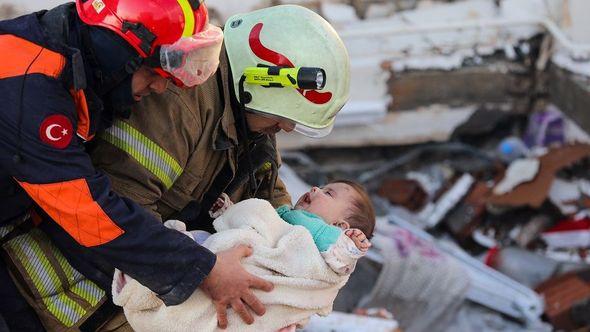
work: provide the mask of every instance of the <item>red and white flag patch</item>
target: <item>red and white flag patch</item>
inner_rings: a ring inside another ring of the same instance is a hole
[[[60,149],[66,148],[71,142],[73,135],[73,127],[71,122],[65,115],[51,115],[44,119],[39,130],[40,139],[47,145]]]

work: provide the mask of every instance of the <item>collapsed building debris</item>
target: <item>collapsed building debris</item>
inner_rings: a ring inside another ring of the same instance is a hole
[[[496,315],[488,329],[502,331],[548,331],[557,326],[554,310],[548,307],[553,303],[537,292],[544,283],[572,271],[582,271],[589,268],[590,229],[588,225],[590,192],[590,174],[586,165],[590,160],[590,144],[568,143],[568,139],[559,137],[560,126],[569,122],[556,122],[553,139],[547,140],[547,131],[531,140],[526,137],[538,132],[530,129],[531,118],[494,127],[478,136],[475,130],[469,135],[456,135],[456,141],[424,144],[400,149],[398,153],[384,153],[385,159],[345,167],[340,161],[344,157],[310,150],[307,158],[292,158],[302,167],[301,160],[309,158],[304,164],[313,165],[313,170],[327,179],[346,176],[358,179],[374,194],[374,202],[383,217],[378,221],[372,249],[366,259],[361,260],[349,283],[336,300],[335,309],[349,313],[359,308],[383,308],[390,312],[404,331],[443,331],[459,326],[478,326],[474,319],[467,319],[466,315]],[[497,147],[507,140],[521,144],[523,151],[515,158],[503,158],[506,151]],[[323,165],[330,157],[339,160],[339,167]],[[579,312],[586,306],[572,303],[568,312]],[[364,152],[364,154],[378,157],[380,153]],[[575,324],[585,324],[578,316]],[[548,322],[543,321],[543,314],[547,315]],[[288,153],[285,162],[291,162]]]
[[[526,182],[516,186],[513,190],[501,195],[493,195],[488,199],[488,203],[503,206],[519,206],[528,205],[535,208],[540,207],[546,199],[549,193],[556,172],[586,157],[590,156],[590,145],[582,144],[573,145],[549,149],[547,153],[539,158],[539,171],[535,175],[533,181]],[[521,171],[522,174],[529,171]]]
[[[559,276],[546,281],[537,287],[535,290],[544,296],[546,303],[546,314],[553,325],[556,329],[571,330],[590,326],[590,288],[590,270],[586,270],[579,272],[574,272]]]

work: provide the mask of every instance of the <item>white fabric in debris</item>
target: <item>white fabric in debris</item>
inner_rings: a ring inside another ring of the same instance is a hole
[[[253,255],[241,261],[246,270],[273,283],[275,289],[270,293],[255,291],[256,296],[266,305],[266,314],[256,319],[253,325],[247,325],[230,309],[229,314],[229,327],[226,331],[274,331],[295,323],[305,323],[309,317],[315,314],[326,315],[331,312],[333,302],[339,290],[348,280],[348,276],[339,276],[327,265],[314,243],[310,233],[303,227],[290,225],[281,219],[267,200],[251,199],[232,205],[225,213],[214,221],[214,226],[218,233],[211,235],[203,245],[213,252],[219,252],[241,244],[250,245],[253,250]],[[217,322],[215,308],[210,299],[199,289],[186,301],[180,305],[167,307],[153,292],[127,276],[121,276],[120,271],[115,277],[113,285],[113,300],[116,305],[123,306],[127,320],[136,331],[217,331]]]
[[[414,236],[410,231],[393,225],[391,233],[386,236],[377,234],[372,241],[374,246],[378,248],[383,258],[383,266],[378,279],[370,294],[360,303],[360,307],[382,307],[392,312],[403,331],[411,332],[432,331],[445,331],[463,302],[470,284],[470,280],[467,273],[456,260],[437,249],[433,244]]]

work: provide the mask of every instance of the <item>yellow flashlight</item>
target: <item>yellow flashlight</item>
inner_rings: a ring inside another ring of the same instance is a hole
[[[324,70],[320,68],[310,67],[298,67],[292,68],[276,66],[260,66],[258,67],[248,67],[244,70],[245,82],[249,84],[258,85],[265,87],[291,87],[309,90],[320,90],[324,88],[326,83],[326,74]]]

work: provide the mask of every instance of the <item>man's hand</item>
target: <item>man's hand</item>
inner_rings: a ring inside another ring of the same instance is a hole
[[[242,258],[252,255],[252,249],[245,245],[240,245],[230,249],[218,253],[216,262],[213,268],[207,277],[200,286],[203,291],[210,296],[216,307],[218,322],[218,326],[223,329],[227,327],[228,322],[227,315],[227,309],[230,305],[240,316],[245,323],[252,324],[254,319],[248,309],[247,306],[260,316],[264,315],[265,310],[264,306],[253,293],[250,288],[260,289],[268,292],[273,289],[272,283],[248,273],[242,266],[240,262]]]

